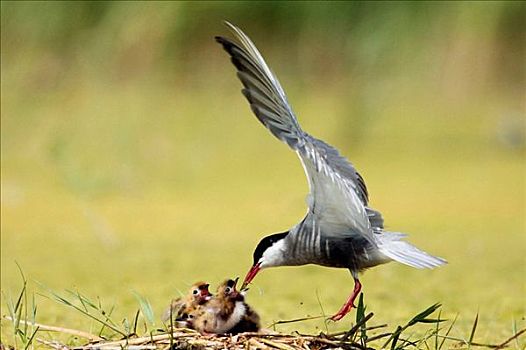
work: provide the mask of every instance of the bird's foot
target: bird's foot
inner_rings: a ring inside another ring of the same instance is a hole
[[[352,308],[352,307],[356,307],[352,304],[350,305],[345,305],[334,315],[329,318],[330,320],[335,322],[340,320],[348,313],[349,313]]]
[[[354,289],[352,293],[349,297],[347,301],[340,309],[335,315],[330,318],[333,321],[338,321],[342,319],[353,307],[356,308],[354,304],[354,302],[361,290],[361,284],[357,278],[355,278],[355,284]]]
[[[328,320],[336,322],[342,319],[345,315],[346,314],[342,314],[338,313],[334,315],[329,318]]]

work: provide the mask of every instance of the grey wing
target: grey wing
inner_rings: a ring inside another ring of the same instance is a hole
[[[238,70],[237,75],[245,87],[242,91],[245,96],[248,100],[254,113],[262,124],[266,127],[279,139],[283,141],[295,150],[299,143],[303,142],[304,136],[288,102],[281,86],[250,39],[238,28],[226,22],[227,26],[231,29],[233,33],[243,46],[241,47],[232,41],[222,37],[216,37],[216,41],[220,43],[226,51],[230,54],[232,62]]]
[[[315,220],[322,226],[324,235],[340,235],[346,232],[351,235],[356,234],[371,236],[372,228],[367,209],[361,196],[362,193],[358,184],[342,170],[350,172],[353,168],[348,161],[341,157],[335,149],[322,141],[307,134],[307,141],[303,150],[298,150],[298,154],[304,167],[311,190],[308,200],[311,215],[315,216]]]
[[[346,159],[339,155],[337,150],[324,142],[313,137],[302,131],[282,88],[279,82],[272,72],[251,40],[238,28],[230,24],[226,23],[241,45],[222,37],[215,38],[230,55],[233,63],[238,71],[238,76],[244,86],[243,93],[249,102],[254,113],[262,124],[270,130],[276,137],[289,145],[292,149],[296,151],[302,162],[308,179],[311,192],[309,196],[309,213],[318,217],[319,224],[324,226],[324,232],[339,234],[348,230],[368,235],[371,234],[371,228],[370,217],[378,218],[377,212],[366,207],[368,202],[368,196],[366,186],[362,178],[353,166]]]

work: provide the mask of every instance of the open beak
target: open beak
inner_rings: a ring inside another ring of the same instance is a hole
[[[209,285],[207,283],[207,285],[200,288],[200,296],[202,300],[208,301],[211,297],[212,296],[208,289]]]
[[[261,269],[260,264],[261,263],[258,263],[253,266],[252,267],[247,274],[242,285],[241,291],[242,290],[244,290],[252,281],[260,270]]]
[[[231,296],[234,298],[238,298],[241,294],[237,289],[236,287],[239,279],[239,277],[236,277],[234,280],[233,290]]]

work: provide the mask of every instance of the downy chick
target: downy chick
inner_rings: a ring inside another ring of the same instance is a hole
[[[162,319],[163,322],[169,322],[171,316],[173,320],[175,320],[178,327],[188,327],[188,315],[193,314],[198,307],[208,302],[212,296],[208,289],[209,284],[200,281],[193,284],[186,296],[173,299],[170,305],[163,314]]]
[[[212,333],[216,334],[231,333],[237,333],[247,331],[257,331],[259,328],[259,316],[245,303],[243,294],[236,290],[237,279],[235,280],[229,279],[219,285],[216,295],[205,305],[199,307],[196,311],[190,318],[194,316],[191,322],[193,328],[203,334],[207,334]]]
[[[258,332],[260,328],[260,318],[258,314],[245,302],[246,311],[239,323],[230,330],[229,333],[236,334],[246,332]],[[240,293],[244,296],[244,290]]]

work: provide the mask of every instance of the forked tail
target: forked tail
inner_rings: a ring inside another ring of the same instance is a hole
[[[385,231],[380,234],[376,235],[378,247],[381,253],[391,259],[412,267],[419,268],[434,268],[447,263],[445,259],[433,256],[419,249],[402,239],[407,235],[402,233]]]

